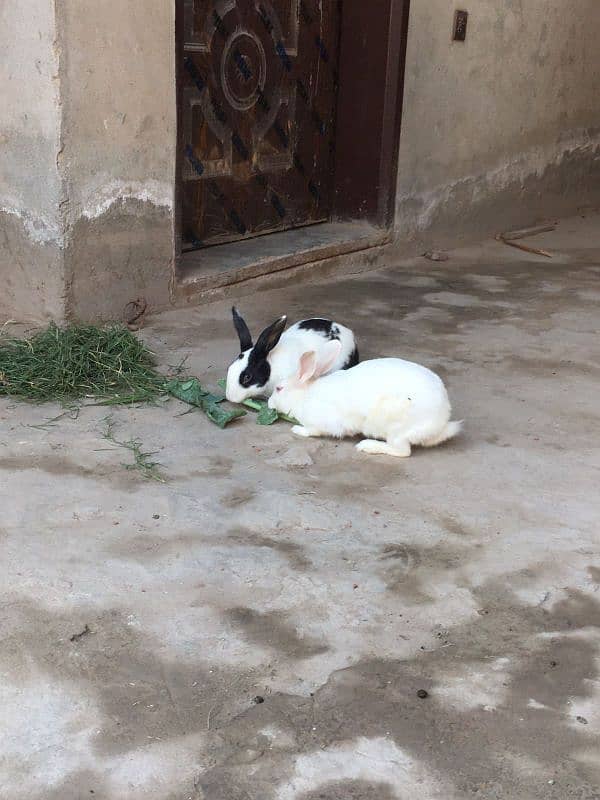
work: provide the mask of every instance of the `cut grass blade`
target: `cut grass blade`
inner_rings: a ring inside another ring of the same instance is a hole
[[[157,481],[162,483],[166,482],[159,472],[160,462],[150,460],[152,456],[156,454],[156,451],[148,452],[142,450],[142,442],[137,439],[132,439],[125,441],[118,440],[114,434],[115,421],[110,417],[106,417],[104,420],[106,427],[103,433],[103,438],[122,448],[129,450],[133,456],[133,463],[129,464],[123,464],[125,469],[138,471],[144,478]]]
[[[37,424],[26,424],[25,427],[28,427],[41,430],[48,430],[53,427],[56,427],[56,422],[66,417],[68,417],[73,420],[77,419],[79,415],[79,407],[75,405],[66,408],[66,410],[52,418],[48,418],[45,422]]]

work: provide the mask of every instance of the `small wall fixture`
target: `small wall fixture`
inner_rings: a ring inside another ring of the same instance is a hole
[[[454,21],[453,38],[454,41],[464,42],[466,39],[468,16],[468,11],[458,10],[455,13]]]

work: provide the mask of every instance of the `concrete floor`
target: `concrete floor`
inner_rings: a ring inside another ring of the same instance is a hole
[[[161,463],[166,484],[150,481],[123,466],[131,454],[101,438],[107,409],[92,407],[39,428],[61,409],[0,402],[1,570],[0,797],[4,800],[457,800],[470,797],[503,800],[600,799],[600,538],[599,533],[600,221],[592,216],[562,221],[557,231],[530,241],[555,253],[552,260],[524,253],[494,241],[454,252],[445,264],[416,259],[380,272],[242,299],[241,307],[256,328],[276,315],[330,314],[355,328],[365,356],[397,354],[435,367],[447,381],[457,416],[467,419],[461,439],[402,461],[359,455],[349,442],[293,439],[286,424],[261,429],[250,416],[223,432],[177,402],[112,412],[117,439],[139,438]],[[188,356],[189,371],[210,382],[221,376],[236,350],[227,303],[156,316],[143,333],[166,366]]]

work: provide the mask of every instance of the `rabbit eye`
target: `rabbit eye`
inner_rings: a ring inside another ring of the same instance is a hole
[[[277,386],[276,388],[276,392],[281,392],[283,388],[283,386]]]

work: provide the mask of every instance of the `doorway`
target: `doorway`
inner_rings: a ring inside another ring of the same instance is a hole
[[[368,242],[365,225],[378,230],[377,241],[392,224],[408,17],[408,0],[379,0],[377,12],[362,0],[177,0],[178,117],[178,234],[179,267],[207,268],[216,273],[227,272],[227,263],[246,258],[250,263],[262,250],[282,254],[304,241],[308,259],[312,245],[318,250],[332,227],[336,240],[354,237],[352,222],[360,222],[357,241]],[[306,234],[292,236],[292,231],[306,228]],[[269,271],[268,257],[259,272]],[[266,235],[269,241],[247,242]]]

